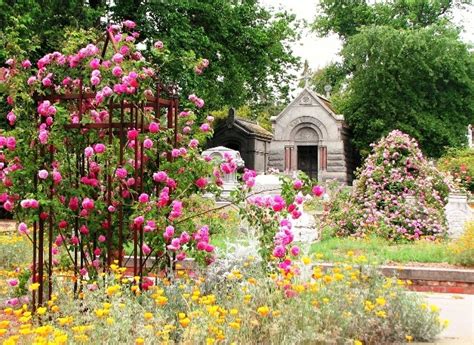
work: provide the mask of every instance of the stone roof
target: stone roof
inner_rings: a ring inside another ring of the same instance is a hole
[[[262,127],[256,122],[251,120],[238,117],[236,117],[234,121],[235,124],[237,124],[250,133],[254,134],[271,139],[273,137],[272,133],[268,131]]]
[[[237,116],[236,115],[235,109],[231,108],[228,115],[226,122],[226,126],[229,128],[234,127],[242,131],[247,134],[255,136],[263,139],[270,140],[273,138],[273,134],[262,127],[255,121],[249,119],[245,119]]]
[[[292,102],[276,116],[271,117],[271,121],[274,122],[276,121],[286,113],[287,113],[290,108],[302,102],[303,96],[308,96],[308,95],[314,99],[318,103],[332,116],[338,121],[344,121],[343,115],[337,114],[333,108],[330,100],[324,96],[319,94],[312,90],[308,87],[305,87],[295,98]]]

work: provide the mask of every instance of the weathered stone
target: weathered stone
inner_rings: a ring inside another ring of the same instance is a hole
[[[469,206],[467,202],[467,196],[462,194],[453,194],[448,195],[448,202],[445,208],[446,217],[448,225],[448,233],[449,237],[453,238],[457,238],[461,236],[465,229],[465,225],[467,221],[471,220],[473,216],[472,211]]]

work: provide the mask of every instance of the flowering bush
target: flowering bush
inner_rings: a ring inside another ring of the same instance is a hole
[[[373,146],[373,151],[366,159],[359,173],[359,179],[350,194],[344,194],[339,198],[333,199],[325,218],[325,223],[334,229],[337,235],[346,236],[362,236],[368,233],[375,233],[387,238],[398,240],[402,239],[413,240],[423,237],[432,239],[444,236],[446,229],[446,223],[444,209],[449,189],[446,178],[425,159],[415,140],[400,131],[396,130]]]
[[[407,292],[403,287],[407,284],[394,278],[385,278],[370,267],[364,265],[364,257],[347,257],[345,263],[328,270],[323,270],[316,261],[313,266],[309,257],[294,262],[287,272],[283,270],[269,277],[252,258],[247,258],[241,266],[222,273],[219,285],[209,285],[204,278],[180,269],[177,280],[153,279],[154,284],[146,290],[140,290],[134,283],[137,278],[124,278],[124,269],[113,264],[111,275],[105,275],[96,282],[82,282],[83,289],[79,302],[73,299],[71,285],[61,280],[56,281],[59,293],[46,305],[33,313],[24,306],[19,305],[7,308],[2,312],[0,324],[0,339],[4,338],[6,345],[16,340],[20,343],[41,343],[48,342],[52,344],[81,343],[102,339],[111,344],[198,343],[266,343],[270,338],[273,343],[289,344],[302,343],[393,343],[432,340],[443,328],[446,321],[439,319],[438,307],[424,303],[421,296]]]
[[[437,166],[440,170],[449,174],[453,178],[454,182],[459,190],[467,192],[472,196],[474,193],[474,149],[470,148],[464,149],[453,149],[437,161]]]
[[[158,98],[157,84],[161,68],[144,58],[134,43],[139,34],[133,23],[127,21],[119,25],[111,25],[107,30],[105,43],[96,36],[97,44],[90,43],[91,35],[75,34],[63,52],[52,52],[34,62],[18,55],[8,60],[4,83],[8,91],[7,102],[12,109],[6,114],[11,129],[0,137],[0,189],[0,202],[5,210],[14,212],[19,221],[18,232],[28,237],[43,236],[47,229],[53,266],[58,266],[61,257],[68,257],[71,261],[80,253],[79,279],[95,279],[114,257],[122,258],[121,245],[132,248],[134,255],[145,261],[152,256],[160,270],[166,264],[170,270],[177,263],[191,256],[202,265],[215,261],[214,248],[209,239],[214,231],[203,215],[214,211],[203,204],[196,206],[193,196],[210,192],[219,194],[224,175],[234,173],[238,167],[230,155],[216,165],[207,157],[201,157],[199,147],[212,132],[212,116],[205,117],[204,123],[198,123],[200,109],[206,105],[195,93],[183,100],[184,110],[178,113],[174,109],[176,96],[172,87],[168,94],[168,107],[163,109],[148,101]],[[300,214],[296,206],[302,203],[302,193],[311,191],[311,180],[292,181],[287,179],[282,196],[252,197],[243,207],[253,226],[264,229],[261,236],[262,252],[265,259],[275,258],[285,267],[291,263],[286,254],[297,256],[300,249],[292,245],[291,221],[284,217],[298,218]],[[242,177],[244,185],[233,194],[231,202],[241,206],[255,182],[256,172],[246,170]],[[166,48],[158,40],[148,54],[158,61],[166,61]],[[196,62],[196,72],[201,75],[209,63],[205,58]],[[43,282],[35,275],[31,280],[42,288]],[[320,195],[322,190],[318,186],[312,193]],[[38,253],[37,262],[42,260]]]

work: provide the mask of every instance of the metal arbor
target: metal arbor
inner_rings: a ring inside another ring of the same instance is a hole
[[[79,119],[78,123],[64,124],[64,131],[71,137],[85,137],[87,133],[99,133],[110,145],[118,143],[118,155],[112,163],[109,159],[105,162],[106,170],[102,190],[98,191],[107,205],[112,205],[117,193],[122,194],[122,186],[112,187],[113,177],[110,167],[125,165],[126,134],[129,129],[138,129],[142,134],[148,131],[147,122],[151,119],[165,124],[168,131],[172,133],[168,140],[169,147],[176,147],[178,135],[178,96],[175,87],[165,87],[157,82],[153,94],[148,94],[145,101],[137,103],[130,101],[109,102],[106,106],[109,115],[107,121],[100,123],[85,123],[82,119],[92,99],[96,98],[96,92],[84,89],[81,79],[76,93],[60,94],[55,93],[45,96],[34,96],[34,102],[49,101],[53,103],[65,103],[70,111],[75,111]],[[58,228],[54,204],[54,185],[52,181],[48,192],[49,206],[45,207],[40,205],[37,219],[33,224],[33,248],[32,281],[39,284],[37,291],[33,291],[32,301],[33,309],[43,304],[45,298],[51,299],[53,288],[53,250],[54,234],[58,232],[64,239],[65,230],[80,238],[80,229],[84,222],[77,209],[68,228]],[[124,241],[131,224],[124,213],[126,205],[119,201],[113,219],[111,211],[106,213],[106,251],[104,267],[109,267],[115,258],[119,260],[119,266],[123,264]],[[68,156],[75,165],[76,176],[70,177],[74,182],[68,187],[73,190],[80,188],[82,177],[87,176],[90,167],[89,161],[84,154],[84,150],[87,146],[87,140],[82,140],[83,146],[69,145],[66,137],[65,144]],[[137,137],[134,143],[133,175],[135,182],[132,189],[138,194],[146,192],[143,181],[149,175],[144,160],[144,142]],[[133,272],[135,276],[143,277],[145,264],[147,257],[142,250],[144,230],[142,224],[139,229],[132,230],[133,244]],[[77,293],[80,270],[90,265],[82,243],[74,246],[72,253],[68,249],[68,254],[74,265],[74,291]],[[52,145],[36,145],[35,161],[37,166],[41,167],[54,161],[56,148]],[[172,159],[169,152],[157,152],[153,160],[158,167],[161,159]],[[104,58],[108,43],[112,42],[115,52],[117,48],[111,33],[107,32],[102,54]],[[47,120],[36,113],[36,124],[39,126]],[[34,179],[35,192],[38,193],[39,183],[36,173]],[[89,240],[97,241],[97,238]]]

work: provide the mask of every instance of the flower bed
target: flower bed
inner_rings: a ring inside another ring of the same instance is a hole
[[[376,343],[431,340],[443,327],[444,321],[439,319],[437,307],[427,305],[418,297],[405,291],[403,282],[381,276],[369,267],[356,270],[355,265],[361,263],[358,258],[349,259],[346,263],[326,271],[317,268],[311,269],[310,258],[304,258],[289,271],[267,276],[253,258],[246,258],[232,270],[216,275],[209,274],[191,279],[184,274],[172,280],[159,278],[156,285],[149,285],[141,291],[134,283],[137,278],[125,278],[120,267],[112,265],[113,273],[96,282],[83,282],[79,301],[73,299],[71,285],[57,280],[58,292],[49,304],[33,313],[23,308],[7,308],[2,314],[11,322],[2,321],[3,337],[8,341],[16,339],[23,343],[50,341],[57,343],[79,343],[101,338],[112,344],[122,344],[167,342],[176,343],[264,343],[269,339],[277,343],[328,342]]]

